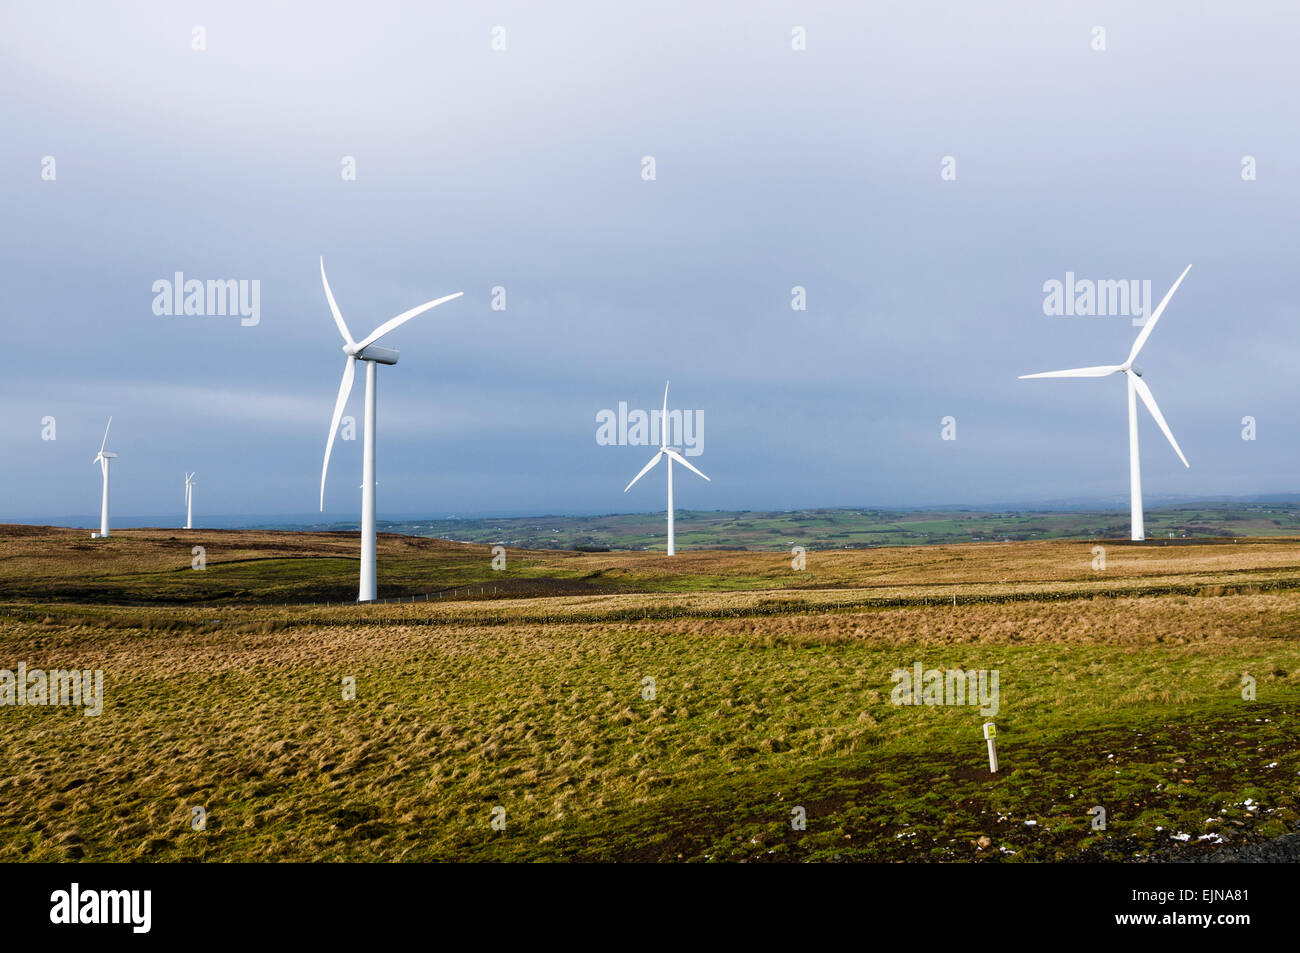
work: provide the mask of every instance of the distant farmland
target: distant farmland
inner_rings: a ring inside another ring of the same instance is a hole
[[[1124,538],[1129,534],[1129,511],[992,511],[967,510],[896,511],[873,509],[815,509],[784,512],[677,510],[677,547],[770,550],[788,549],[793,545],[836,549],[991,541]],[[562,516],[486,519],[455,519],[382,522],[380,527],[389,532],[469,542],[496,543],[527,549],[651,549],[664,546],[665,520],[663,512],[583,517]],[[1300,503],[1210,503],[1146,509],[1146,531],[1149,539],[1300,535]],[[316,529],[354,529],[356,524],[324,524]]]

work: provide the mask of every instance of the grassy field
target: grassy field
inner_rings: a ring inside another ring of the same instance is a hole
[[[1093,542],[988,543],[808,552],[804,571],[776,552],[592,553],[508,550],[505,570],[493,570],[488,546],[383,535],[379,560],[380,596],[430,596],[413,603],[355,606],[356,535],[220,531],[125,531],[93,544],[82,531],[5,526],[0,529],[0,667],[102,669],[106,685],[102,715],[55,707],[0,707],[0,860],[44,860],[944,860],[985,862],[1142,858],[1239,845],[1294,830],[1300,815],[1300,629],[1300,540],[1266,538],[1153,544],[1105,543],[1105,569],[1094,569]],[[893,704],[891,673],[919,662],[927,669],[997,670],[1000,773],[989,774],[978,707]],[[1106,808],[1106,830],[1092,829],[1092,807]],[[194,807],[206,811],[206,830],[191,829]],[[192,569],[193,546],[204,547],[205,569]],[[1256,698],[1243,699],[1243,675],[1254,679]]]

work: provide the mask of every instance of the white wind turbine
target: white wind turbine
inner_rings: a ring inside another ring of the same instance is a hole
[[[196,472],[186,474],[185,481],[185,499],[187,511],[187,521],[184,528],[188,530],[192,528],[192,488],[196,482],[194,479]]]
[[[708,481],[708,477],[690,463],[674,448],[668,446],[668,421],[667,404],[668,382],[666,382],[663,407],[661,415],[661,446],[658,452],[625,488],[625,493],[663,458],[667,457],[667,556],[675,555],[674,536],[674,516],[672,464],[674,460]]]
[[[337,326],[344,340],[345,365],[327,442],[322,470],[320,497],[320,508],[323,513],[325,481],[333,445],[345,404],[350,394],[357,360],[366,361],[365,421],[364,426],[360,581],[358,601],[364,602],[376,600],[375,448],[376,430],[376,364],[397,364],[399,354],[397,350],[376,346],[375,342],[407,321],[430,309],[460,296],[462,291],[430,301],[402,313],[382,324],[360,342],[354,341],[337,305],[327,280],[322,258],[320,263],[322,283],[327,300]]]
[[[1171,298],[1190,269],[1190,263],[1161,301],[1155,311],[1145,323],[1135,341],[1124,364],[1090,367],[1025,375],[1019,379],[1105,377],[1122,371],[1127,379],[1131,497],[1131,540],[1138,541],[1144,540],[1144,528],[1141,489],[1136,398],[1140,398],[1186,467],[1190,466],[1159,409],[1149,388],[1142,378],[1141,373],[1133,364]]]
[[[110,416],[100,450],[91,463],[97,463],[101,466],[102,481],[101,524],[98,538],[106,538],[110,537],[109,516],[109,466],[110,460],[119,457],[116,453],[105,451],[107,438],[111,424],[112,417]]]

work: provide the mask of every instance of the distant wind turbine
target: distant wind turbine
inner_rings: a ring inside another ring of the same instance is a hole
[[[357,360],[366,361],[365,421],[364,426],[360,581],[358,602],[375,601],[377,594],[376,578],[375,469],[376,409],[376,364],[397,364],[399,354],[397,350],[377,346],[375,342],[404,323],[422,313],[464,294],[459,292],[430,301],[404,312],[382,324],[360,342],[354,341],[337,305],[327,280],[322,258],[320,264],[322,282],[327,300],[337,326],[344,340],[345,365],[329,432],[322,470],[320,493],[320,508],[323,513],[325,483],[330,457],[342,414],[351,391]]]
[[[99,538],[106,538],[110,537],[109,514],[109,468],[110,460],[119,457],[116,453],[106,451],[106,443],[112,419],[110,415],[100,450],[92,462],[100,465],[102,476],[101,522]]]
[[[185,481],[185,497],[187,512],[187,521],[185,527],[188,530],[192,528],[192,488],[196,482],[194,479],[196,472],[186,474]]]
[[[668,422],[667,405],[668,383],[666,382],[663,407],[661,415],[661,446],[658,452],[625,488],[625,493],[663,458],[667,457],[667,556],[675,556],[674,535],[674,513],[672,464],[674,460],[708,481],[708,477],[690,463],[673,448],[668,446]]]
[[[1190,466],[1159,409],[1149,388],[1142,378],[1141,372],[1133,364],[1173,295],[1191,268],[1190,263],[1161,301],[1155,311],[1145,323],[1136,339],[1124,364],[1089,367],[1025,375],[1019,379],[1052,378],[1081,378],[1102,377],[1123,372],[1127,380],[1131,495],[1131,540],[1138,541],[1144,540],[1144,527],[1141,488],[1136,399],[1141,399],[1185,466]]]

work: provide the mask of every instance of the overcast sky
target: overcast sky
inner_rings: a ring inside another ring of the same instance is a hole
[[[315,513],[323,451],[344,357],[319,281],[319,256],[356,338],[410,306],[461,289],[465,296],[417,318],[384,340],[402,359],[379,373],[379,517],[646,511],[663,506],[661,474],[621,492],[653,451],[596,443],[599,410],[657,407],[669,377],[671,406],[704,412],[703,453],[691,458],[713,482],[678,472],[677,504],[697,510],[1127,500],[1126,408],[1123,380],[1017,381],[1017,374],[1123,361],[1137,332],[1129,316],[1045,316],[1044,282],[1078,278],[1150,280],[1157,301],[1188,263],[1194,264],[1138,362],[1192,465],[1186,471],[1145,412],[1140,423],[1147,498],[1293,493],[1300,464],[1296,402],[1296,217],[1300,186],[1298,8],[1292,3],[522,3],[463,4],[57,3],[8,1],[0,12],[0,304],[7,361],[0,377],[0,519],[34,520],[97,513],[100,477],[91,462],[111,412],[115,522],[182,511],[184,471],[197,470],[196,523],[206,515]],[[154,284],[174,276],[260,282],[260,317],[155,315]],[[324,519],[358,518],[361,439],[336,443]],[[1240,439],[1245,415],[1257,419],[1257,440]],[[347,413],[362,418],[361,374]],[[806,311],[792,310],[793,287],[806,288]],[[56,440],[41,439],[45,416],[56,418]],[[1243,180],[1243,156],[1254,156],[1257,179]],[[495,286],[506,289],[506,310],[492,310]],[[940,439],[949,414],[958,439]]]

